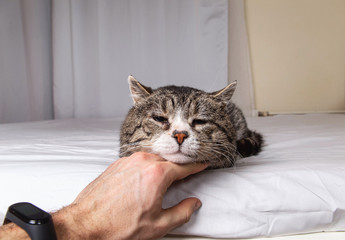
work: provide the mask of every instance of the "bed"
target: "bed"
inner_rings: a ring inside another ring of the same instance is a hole
[[[164,208],[175,204],[185,197],[196,196],[202,200],[203,206],[191,219],[189,223],[172,231],[166,240],[183,239],[203,239],[211,238],[222,239],[265,238],[285,240],[300,239],[345,239],[345,114],[309,114],[305,115],[284,115],[247,118],[250,127],[264,134],[267,143],[260,155],[242,159],[231,169],[208,170],[174,184],[169,190],[164,200]],[[8,206],[18,201],[29,201],[48,211],[53,211],[71,203],[80,191],[112,162],[118,158],[119,140],[119,130],[122,118],[110,119],[74,119],[8,124],[0,124],[0,222],[2,222]]]

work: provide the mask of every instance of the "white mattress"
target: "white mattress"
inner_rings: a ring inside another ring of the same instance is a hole
[[[315,115],[280,116],[248,119],[250,127],[259,131],[265,135],[266,143],[264,150],[260,155],[240,160],[235,168],[204,171],[174,185],[169,191],[163,203],[166,208],[189,196],[197,196],[202,200],[203,206],[192,218],[190,222],[171,233],[182,235],[193,235],[218,238],[244,238],[274,236],[326,231],[345,231],[345,115],[331,114]],[[119,146],[119,135],[120,119],[98,119],[96,120],[58,120],[39,122],[0,125],[0,219],[1,223],[8,206],[15,202],[29,201],[48,211],[56,210],[70,203],[85,186],[102,172],[112,161],[116,160]]]

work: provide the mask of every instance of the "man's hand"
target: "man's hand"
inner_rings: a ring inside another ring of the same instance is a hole
[[[81,192],[73,203],[53,215],[54,223],[55,224],[59,239],[156,239],[165,235],[172,229],[189,221],[191,214],[201,206],[201,202],[196,198],[189,198],[184,200],[174,207],[167,209],[162,209],[162,204],[163,198],[168,188],[174,181],[182,179],[189,175],[199,172],[208,166],[199,164],[179,165],[166,161],[156,155],[145,153],[136,153],[129,157],[119,159],[107,168],[105,172],[92,182]]]

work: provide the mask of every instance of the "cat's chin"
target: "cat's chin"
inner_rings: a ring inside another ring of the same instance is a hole
[[[160,154],[161,156],[162,157],[168,161],[173,162],[179,164],[185,164],[193,162],[193,158],[190,157],[180,152],[179,153],[169,154]]]

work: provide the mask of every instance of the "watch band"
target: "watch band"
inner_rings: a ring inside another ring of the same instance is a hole
[[[32,240],[57,240],[56,234],[52,218],[50,214],[30,203],[24,202],[14,204],[9,207],[5,217],[4,224],[11,222],[13,222],[26,231]]]

